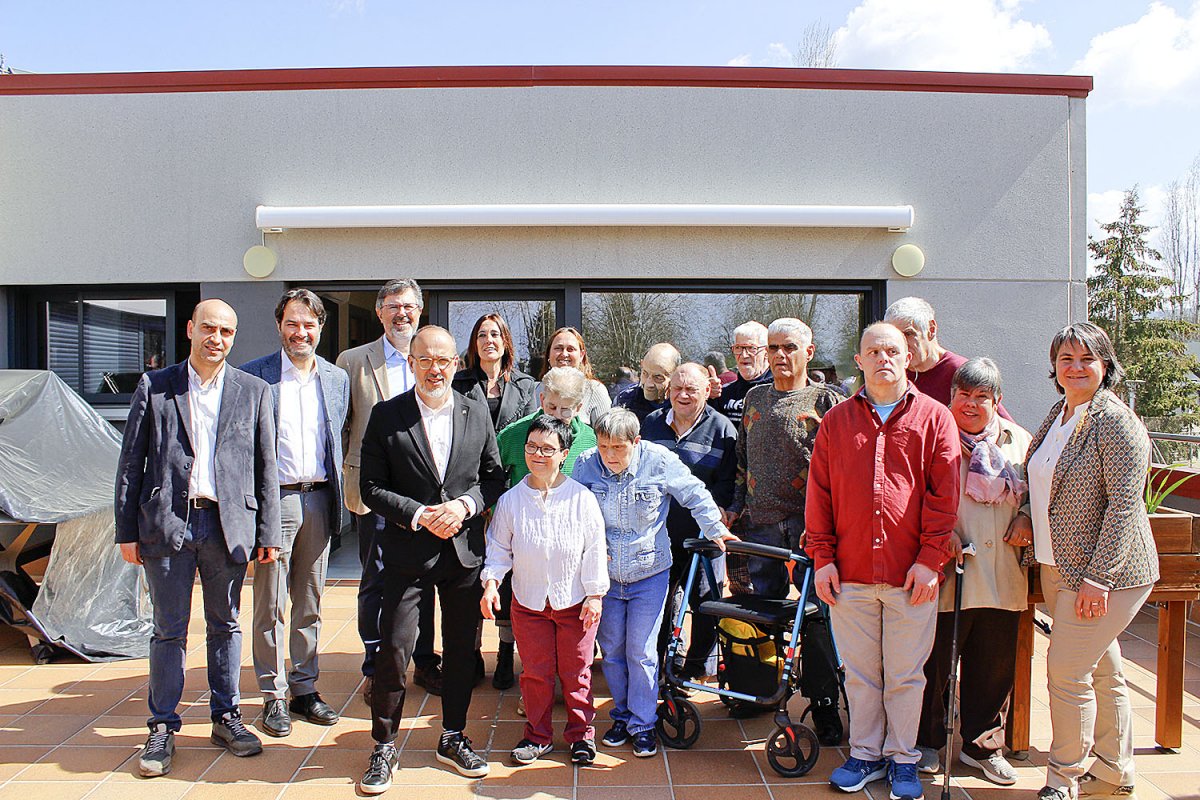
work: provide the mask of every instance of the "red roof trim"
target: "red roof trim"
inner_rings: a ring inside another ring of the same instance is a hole
[[[1086,97],[1094,85],[1091,76],[1081,76],[793,68],[610,66],[499,66],[495,67],[376,67],[124,73],[18,74],[0,76],[0,95],[114,94],[147,93],[456,87],[577,86],[648,86],[815,89],[984,93]]]

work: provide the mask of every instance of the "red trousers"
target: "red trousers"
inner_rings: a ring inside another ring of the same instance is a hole
[[[595,733],[592,725],[595,713],[591,682],[591,671],[597,627],[584,628],[580,615],[582,604],[555,611],[548,605],[539,612],[526,608],[514,599],[512,606],[512,626],[522,664],[520,685],[526,711],[525,738],[539,744],[553,743],[552,716],[555,698],[555,676],[561,681],[567,709],[567,721],[564,736],[568,745],[584,739],[594,739]]]

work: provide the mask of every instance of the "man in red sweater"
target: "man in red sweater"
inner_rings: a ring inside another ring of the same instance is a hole
[[[816,437],[808,476],[806,514],[806,549],[815,562],[815,592],[830,605],[835,637],[846,667],[846,687],[850,710],[850,759],[830,775],[833,786],[851,793],[886,775],[891,785],[890,797],[920,800],[923,794],[917,771],[916,735],[925,680],[923,670],[934,640],[940,570],[952,554],[949,544],[958,509],[960,446],[956,426],[946,406],[913,388],[907,378],[910,357],[904,335],[893,325],[878,322],[864,330],[855,359],[864,376],[864,389],[826,413]]]

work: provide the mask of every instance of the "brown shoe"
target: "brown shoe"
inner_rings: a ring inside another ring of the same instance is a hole
[[[435,665],[426,669],[414,669],[413,683],[418,686],[422,687],[428,693],[435,696],[439,696],[442,694],[443,682],[443,673],[440,665]]]

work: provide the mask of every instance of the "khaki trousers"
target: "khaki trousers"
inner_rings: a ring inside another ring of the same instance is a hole
[[[850,755],[871,762],[885,757],[899,763],[916,763],[919,758],[916,742],[925,684],[924,666],[933,646],[938,608],[937,600],[917,606],[909,606],[910,592],[885,584],[843,584],[831,611],[835,640],[846,669],[846,687],[850,717]]]
[[[1130,702],[1122,670],[1122,658],[1117,636],[1126,628],[1151,593],[1152,585],[1108,592],[1108,614],[1099,618],[1080,619],[1075,613],[1076,592],[1066,589],[1057,568],[1042,564],[1040,570],[1042,587],[1048,611],[1054,620],[1047,659],[1047,669],[1052,730],[1046,785],[1076,797],[1078,779],[1086,772],[1084,763],[1091,751],[1097,759],[1089,771],[1103,781],[1120,785],[1133,785],[1135,776]]]

